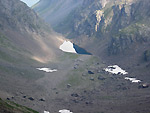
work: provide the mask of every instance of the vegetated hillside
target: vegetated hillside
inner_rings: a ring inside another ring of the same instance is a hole
[[[50,60],[55,57],[55,54],[59,52],[58,48],[60,44],[59,37],[59,35],[58,35],[49,28],[37,15],[34,11],[27,7],[24,3],[17,0],[8,1],[8,0],[2,1],[4,0],[0,0],[0,25],[1,47],[1,51],[6,52],[7,55],[7,50],[15,51],[17,52],[16,48],[21,50],[17,53],[21,54],[25,54],[32,59],[34,59],[42,62],[46,62]],[[20,51],[23,50],[25,51]]]
[[[70,13],[74,10],[78,8],[82,4],[83,0],[40,0],[41,1],[36,4],[36,6],[35,4],[32,8],[45,20],[52,26],[56,26],[57,24],[61,23],[64,18]]]
[[[31,109],[17,104],[13,102],[7,101],[9,100],[5,101],[0,98],[0,112],[3,113],[38,113],[38,112]]]
[[[19,0],[0,0],[0,97],[5,99],[9,96],[7,94],[11,95],[13,94],[14,95],[21,90],[23,91],[27,90],[30,91],[34,87],[36,87],[36,85],[30,85],[33,83],[38,79],[44,76],[44,73],[41,72],[36,69],[39,65],[45,65],[49,62],[55,61],[56,56],[60,56],[61,52],[58,48],[61,43],[61,36],[57,34],[50,28],[45,24],[45,22],[40,19],[35,12],[31,9],[24,3]],[[0,110],[1,109],[3,110],[1,106],[3,105],[0,105]],[[29,107],[31,107],[26,104],[24,105]],[[19,110],[20,112],[20,107]]]

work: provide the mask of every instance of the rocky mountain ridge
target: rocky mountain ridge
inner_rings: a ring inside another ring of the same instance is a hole
[[[148,39],[149,33],[149,9],[149,1],[147,0],[141,1],[143,0],[89,0],[84,0],[81,6],[79,6],[74,10],[59,23],[53,28],[58,32],[63,33],[66,37],[75,39],[75,43],[77,43],[81,45],[82,46],[86,47],[89,45],[83,44],[86,39],[86,43],[89,43],[89,40],[92,40],[91,44],[94,40],[99,40],[95,42],[98,45],[103,45],[104,41],[101,40],[106,40],[105,43],[109,45],[106,48],[105,52],[109,54],[109,55],[122,53],[127,49],[134,43],[132,42],[144,42],[150,39]],[[91,51],[94,49],[96,54],[97,52],[98,54],[99,47],[94,47]],[[44,19],[47,15],[43,11],[43,15],[45,14]],[[45,21],[49,21],[48,19]],[[81,40],[80,44],[79,40]],[[38,5],[37,8],[39,8]],[[42,14],[41,17],[43,17]],[[67,5],[66,8],[68,7]],[[89,38],[84,38],[87,37]]]

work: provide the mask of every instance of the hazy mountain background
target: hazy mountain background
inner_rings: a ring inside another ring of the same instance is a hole
[[[52,26],[55,26],[65,19],[72,11],[73,10],[82,5],[83,0],[77,1],[79,0],[60,0],[62,1],[56,0],[49,0],[51,1],[46,0],[42,0],[34,6],[33,7],[35,11],[37,11],[38,14]]]

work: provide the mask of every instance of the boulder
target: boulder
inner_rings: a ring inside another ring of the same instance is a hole
[[[46,101],[44,100],[46,99],[42,98],[38,101]]]
[[[106,78],[100,76],[99,75],[98,80],[105,80]]]
[[[7,98],[7,100],[10,100],[10,98]]]
[[[101,73],[101,70],[98,70],[97,73]]]
[[[10,98],[12,99],[16,98],[14,97],[14,96]]]
[[[74,66],[74,69],[77,69],[77,66]]]
[[[88,105],[93,103],[90,101],[86,101],[85,104]]]
[[[90,71],[88,71],[88,74],[94,74],[94,72]]]
[[[23,98],[26,98],[26,96],[23,96]]]
[[[145,83],[143,85],[142,83],[142,88],[148,88],[149,86],[149,84]]]
[[[80,96],[76,93],[71,94],[72,97],[78,97]]]
[[[94,81],[94,77],[90,77],[90,80],[93,81]]]
[[[53,90],[57,90],[57,88],[53,88]]]
[[[148,88],[149,86],[149,84],[148,83],[144,83],[140,85],[139,88]]]
[[[85,72],[84,74],[83,72],[82,76],[86,76]]]
[[[27,98],[32,101],[35,99],[32,97]]]
[[[71,84],[67,84],[67,88],[70,88],[71,86]]]
[[[150,61],[150,50],[146,50],[144,53],[144,59],[146,62]]]
[[[75,103],[79,103],[79,101],[74,99],[75,100],[71,100]]]

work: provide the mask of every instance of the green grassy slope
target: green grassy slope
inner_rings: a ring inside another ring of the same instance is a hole
[[[39,113],[36,111],[31,109],[24,106],[22,106],[13,102],[9,101],[3,100],[0,98],[0,113]]]

